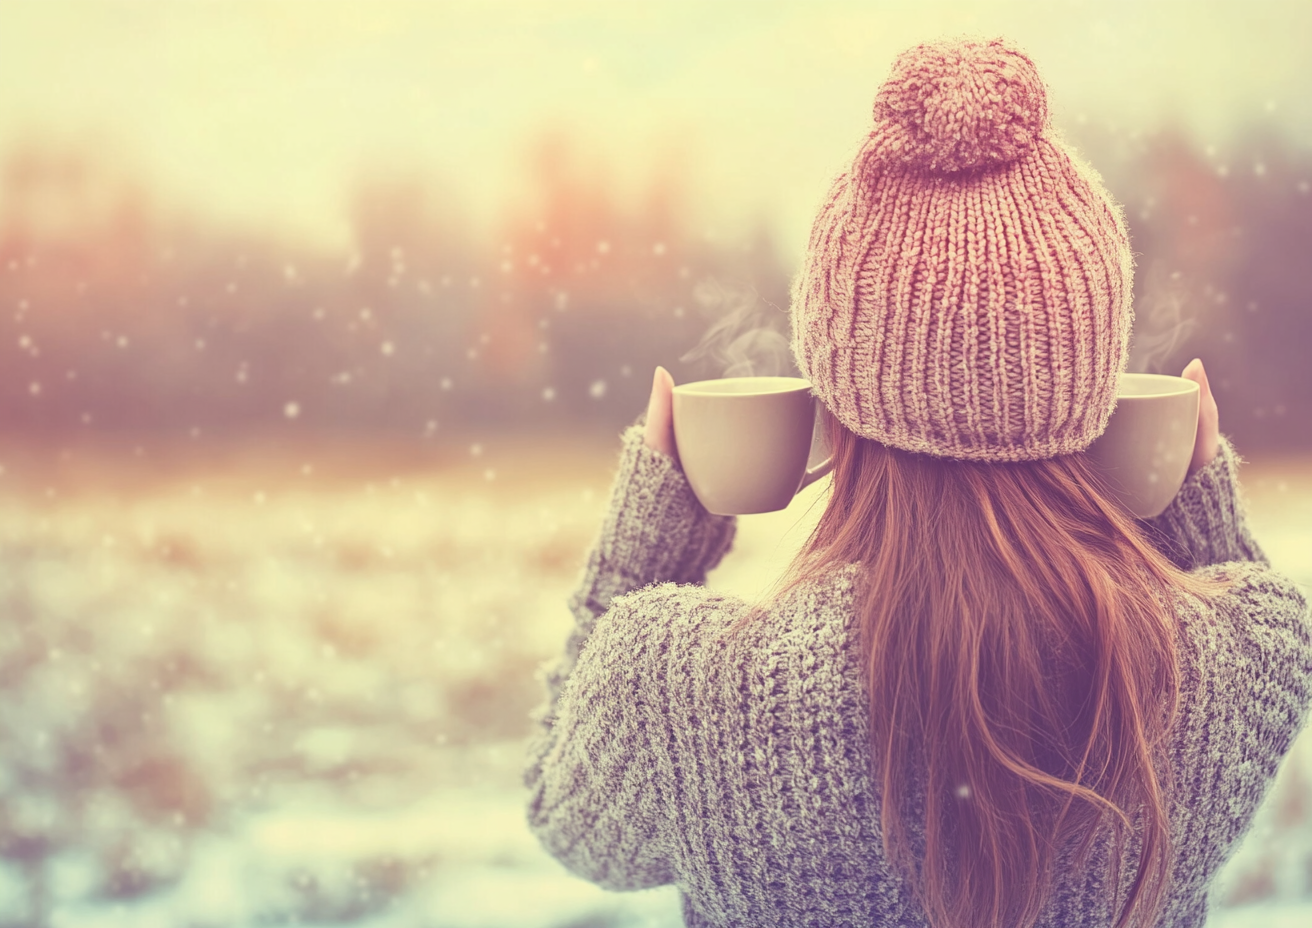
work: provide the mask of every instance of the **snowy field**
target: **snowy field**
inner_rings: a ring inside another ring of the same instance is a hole
[[[539,697],[533,669],[562,642],[569,619],[564,604],[601,515],[617,444],[582,442],[574,446],[489,443],[446,453],[339,446],[198,450],[0,447],[0,925],[165,926],[329,925],[454,928],[567,928],[681,925],[672,891],[609,895],[564,873],[524,829],[518,779],[527,712]],[[1312,924],[1312,739],[1301,739],[1256,827],[1222,879],[1212,926]],[[1278,565],[1312,589],[1312,460],[1272,459],[1245,467],[1254,530]],[[796,549],[817,513],[821,482],[784,513],[742,518],[738,547],[711,579],[712,585],[747,596],[759,594]]]

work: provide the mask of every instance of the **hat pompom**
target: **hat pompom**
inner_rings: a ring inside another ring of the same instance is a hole
[[[951,173],[1003,165],[1029,154],[1049,122],[1046,91],[1032,60],[1000,39],[983,42],[967,40],[922,44],[899,55],[894,64],[891,75],[878,92],[874,106],[875,123],[867,153],[884,165],[902,165],[938,173]]]

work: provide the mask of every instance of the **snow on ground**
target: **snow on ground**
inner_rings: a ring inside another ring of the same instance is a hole
[[[543,852],[524,826],[518,777],[527,713],[539,696],[532,672],[562,641],[570,619],[563,606],[600,518],[615,447],[568,450],[547,446],[505,450],[491,478],[487,459],[424,469],[378,466],[318,480],[298,459],[190,472],[129,487],[51,487],[11,466],[0,484],[0,922],[74,927],[277,924],[481,928],[681,925],[673,890],[611,895],[569,875]],[[1312,736],[1300,739],[1254,829],[1219,882],[1213,926],[1308,924],[1312,916]],[[1245,474],[1256,533],[1278,565],[1312,588],[1312,461],[1283,460],[1251,464]],[[737,549],[711,578],[712,585],[750,598],[765,591],[818,516],[823,484],[809,489],[787,512],[742,518]]]

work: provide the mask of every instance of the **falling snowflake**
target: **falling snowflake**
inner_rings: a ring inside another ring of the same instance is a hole
[[[294,419],[299,416],[301,409],[299,403],[293,401],[285,404],[283,408],[284,416],[289,419]]]
[[[395,350],[394,342],[390,341],[385,341],[381,344],[380,349],[381,353],[386,356],[390,356],[394,354]]]
[[[542,392],[542,399],[549,402],[555,399],[556,395],[556,390],[552,387],[545,387]]]
[[[653,246],[652,250],[654,255],[658,256],[662,256],[667,252],[667,247],[664,242],[658,241]]]
[[[593,382],[589,388],[589,395],[594,399],[600,399],[605,396],[607,389],[607,383],[603,380],[598,380]]]

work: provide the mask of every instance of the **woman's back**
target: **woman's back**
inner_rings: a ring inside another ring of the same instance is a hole
[[[855,565],[793,590],[771,610],[740,626],[748,604],[698,585],[732,543],[733,520],[704,513],[673,462],[643,446],[637,428],[628,431],[610,515],[573,605],[579,628],[575,649],[583,651],[545,721],[527,780],[532,791],[531,823],[547,847],[573,870],[610,888],[629,889],[673,883],[682,891],[689,925],[926,925],[914,891],[883,854],[879,786],[873,782],[863,657],[854,622],[861,589],[861,568]],[[1246,530],[1237,499],[1233,452],[1228,449],[1190,479],[1171,507],[1150,526],[1181,565],[1234,583],[1210,606],[1188,597],[1178,601],[1179,711],[1166,748],[1174,781],[1169,816],[1174,855],[1159,924],[1203,925],[1208,884],[1247,827],[1312,700],[1312,640],[1305,601],[1293,584],[1272,572]],[[1112,841],[1104,830],[1079,867],[1064,848],[1038,925],[1112,925],[1115,915],[1108,878]],[[1135,875],[1138,845],[1133,839],[1123,852],[1121,899]],[[634,575],[669,581],[612,599],[612,592]],[[911,843],[923,852],[923,833],[913,828]]]

